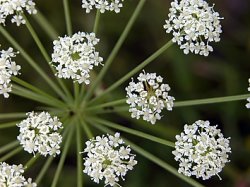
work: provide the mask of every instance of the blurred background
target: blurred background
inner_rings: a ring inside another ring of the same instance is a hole
[[[221,37],[221,42],[212,44],[215,51],[206,57],[190,54],[185,56],[176,44],[174,45],[149,65],[144,68],[146,72],[155,72],[164,77],[164,81],[170,85],[171,89],[170,95],[174,96],[177,101],[246,94],[250,75],[250,0],[208,0],[210,5],[215,4],[214,9],[225,19],[221,21],[223,29]],[[222,181],[216,176],[206,181],[197,180],[208,187],[250,187],[250,110],[245,108],[246,100],[234,102],[176,108],[171,112],[164,111],[162,120],[154,126],[141,121],[136,123],[129,116],[128,112],[101,115],[105,118],[121,124],[168,140],[175,141],[175,135],[180,133],[183,129],[184,124],[191,124],[197,120],[209,120],[213,126],[218,124],[226,137],[231,137],[232,154],[230,156],[230,161],[220,174]],[[165,0],[147,0],[136,22],[108,72],[102,82],[102,88],[106,88],[139,64],[145,59],[171,39],[171,34],[166,34],[163,28],[171,1]],[[138,164],[133,171],[128,173],[125,181],[120,184],[125,187],[163,187],[176,186],[185,187],[189,185],[145,158],[137,155]],[[137,5],[140,0],[126,0],[120,14],[107,12],[101,15],[97,37],[101,39],[98,48],[101,55],[104,59],[104,63]],[[45,0],[36,0],[37,7],[55,28],[60,37],[66,35],[66,30],[62,0],[49,1]],[[46,63],[25,26],[17,27],[7,21],[7,29],[12,35],[48,74],[53,77]],[[70,7],[74,32],[82,31],[87,32],[92,32],[95,15],[95,10],[88,14],[82,9],[80,0],[70,2]],[[122,132],[125,137],[177,168],[179,164],[174,161],[174,157],[171,153],[173,149],[138,138]],[[26,112],[39,109],[40,104],[13,95],[8,99],[0,98],[0,112]],[[64,166],[58,185],[62,187],[71,187],[76,186],[76,158],[75,141],[73,141]],[[20,78],[41,88],[49,93],[54,93],[19,54],[15,61],[22,66]],[[30,15],[29,19],[49,53],[52,53],[52,40]],[[17,138],[18,128],[0,129],[0,147]],[[59,159],[56,157],[40,186],[47,187],[51,184]],[[128,81],[111,93],[110,98],[106,98],[106,102],[126,97],[125,88],[129,81]],[[34,178],[46,160],[41,157],[25,175]],[[8,161],[10,163],[25,163],[32,155],[22,152]],[[94,183],[84,174],[84,182],[86,187],[103,186]],[[1,49],[6,49],[11,46],[1,34],[0,37]],[[83,142],[87,139],[84,133]],[[95,135],[101,133],[95,130]],[[95,69],[100,70],[101,66]],[[70,87],[70,82],[66,81]]]

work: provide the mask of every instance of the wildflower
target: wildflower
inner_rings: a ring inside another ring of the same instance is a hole
[[[83,159],[85,160],[84,164],[85,168],[83,171],[84,173],[88,174],[95,183],[99,183],[99,181],[104,179],[105,186],[108,185],[112,186],[116,185],[121,186],[118,184],[120,176],[124,181],[124,177],[128,171],[133,169],[133,166],[137,164],[136,159],[134,161],[135,155],[130,153],[131,151],[130,146],[125,146],[123,141],[120,137],[120,133],[115,133],[115,136],[109,135],[104,135],[93,138],[86,142],[86,147],[83,153],[87,153],[87,157]]]
[[[37,10],[35,8],[35,2],[34,4],[33,0],[1,0],[0,3],[0,23],[4,25],[6,25],[5,24],[7,17],[12,15],[11,21],[12,23],[16,23],[17,26],[19,26],[26,23],[25,20],[22,15],[24,12],[28,12],[30,14],[36,14],[37,12]]]
[[[206,121],[198,120],[194,124],[190,125],[185,124],[184,130],[181,134],[176,136],[175,150],[173,152],[176,161],[179,161],[179,167],[178,172],[183,174],[189,176],[193,175],[204,180],[209,179],[211,176],[216,175],[221,179],[218,174],[229,160],[228,159],[228,155],[231,151],[231,148],[229,146],[229,138],[224,138],[222,133],[221,133],[220,129],[217,129],[217,125],[215,126],[210,126],[210,122]]]
[[[169,18],[164,26],[167,33],[172,33],[174,37],[173,37],[172,41],[178,44],[185,54],[187,54],[190,52],[201,55],[208,56],[213,50],[212,46],[210,46],[210,42],[220,42],[220,34],[222,31],[220,21],[221,17],[219,17],[219,13],[213,10],[214,5],[210,7],[205,0],[180,0],[178,3],[178,0],[174,0],[171,4],[170,12],[168,15]]]
[[[94,8],[99,9],[101,13],[104,13],[106,11],[116,11],[114,12],[118,13],[120,12],[120,8],[124,7],[123,6],[122,2],[125,0],[82,0],[82,8],[86,9],[86,13],[88,13]]]
[[[69,79],[70,78],[76,81],[80,84],[84,82],[86,84],[90,83],[89,79],[90,75],[89,74],[93,67],[93,66],[97,66],[104,60],[99,56],[99,52],[95,52],[95,46],[100,40],[96,38],[94,33],[90,33],[90,34],[82,32],[78,32],[71,37],[67,36],[63,37],[59,37],[59,40],[53,41],[54,47],[53,46],[54,51],[52,55],[52,64],[56,67],[57,73],[56,75],[61,78]]]
[[[170,88],[168,84],[163,84],[163,79],[161,76],[157,76],[156,73],[146,73],[144,72],[139,74],[138,81],[140,82],[135,83],[133,79],[126,88],[127,94],[127,102],[130,106],[129,112],[131,112],[131,117],[138,119],[142,116],[145,121],[155,124],[156,120],[161,120],[161,114],[160,116],[161,111],[165,108],[170,111],[172,110],[173,106],[174,97],[168,95]]]
[[[56,156],[56,154],[60,154],[60,144],[62,141],[62,136],[57,132],[58,130],[63,128],[61,123],[57,117],[53,117],[52,119],[51,115],[47,112],[43,112],[39,113],[30,112],[26,114],[28,117],[17,125],[20,129],[20,133],[18,137],[16,138],[19,140],[25,151],[35,154],[37,152],[38,152],[42,155],[47,156],[48,154],[54,156]]]
[[[0,53],[0,94],[1,94],[6,98],[10,97],[9,96],[9,92],[11,92],[12,85],[11,82],[11,77],[19,74],[19,70],[22,68],[12,60],[13,56],[14,58],[18,52],[13,52],[13,48],[9,48],[8,50],[1,50]]]
[[[4,162],[0,162],[0,186],[3,187],[7,186],[10,187],[36,187],[37,185],[36,183],[32,183],[32,179],[30,177],[27,181],[22,174],[24,173],[24,169],[22,165],[10,165]]]

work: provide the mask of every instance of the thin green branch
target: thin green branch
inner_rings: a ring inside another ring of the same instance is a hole
[[[94,33],[96,34],[97,33],[100,20],[100,16],[101,14],[99,10],[97,8],[95,19],[93,30]]]
[[[0,154],[4,153],[14,148],[15,146],[16,148],[19,144],[20,143],[16,140],[7,144],[2,147],[0,147]]]
[[[51,187],[56,187],[57,183],[63,167],[66,157],[71,141],[72,140],[73,132],[74,129],[72,127],[69,131],[68,138],[67,136],[66,140],[61,156],[56,172],[53,179]]]
[[[18,112],[16,113],[0,113],[0,120],[5,119],[14,119],[25,118],[26,117],[26,113],[22,112]]]
[[[117,42],[114,47],[107,60],[106,61],[104,66],[93,83],[90,86],[90,88],[87,93],[82,104],[83,106],[84,104],[84,102],[88,100],[92,95],[94,91],[101,81],[108,70],[110,66],[117,54],[121,47],[128,35],[138,16],[139,15],[146,0],[140,0],[134,12],[130,18],[126,26]]]
[[[179,107],[192,106],[197,105],[210,104],[226,102],[237,101],[241,100],[245,100],[250,97],[250,94],[245,94],[243,95],[237,95],[233,96],[219,97],[212,98],[200,99],[194,100],[182,101],[178,101],[174,103],[174,107]]]
[[[92,111],[91,112],[95,114],[105,114],[109,113],[124,112],[128,112],[129,110],[129,106],[119,106],[111,108],[106,108],[102,110],[98,110]]]
[[[25,170],[26,172],[29,168],[30,170],[30,168],[38,159],[39,157],[40,159],[40,155],[38,154],[37,154],[31,158],[25,165]]]
[[[48,99],[48,98],[41,95],[39,95],[33,92],[19,86],[13,84],[12,90],[12,94],[13,94],[26,98],[37,101],[41,103],[47,104],[47,105],[56,107],[60,107],[64,108],[68,107],[65,103],[61,102],[58,102],[58,101],[51,98]]]
[[[169,42],[168,42],[159,49],[149,57],[145,60],[139,65],[132,70],[130,71],[124,76],[109,87],[103,92],[95,98],[90,101],[89,104],[94,102],[101,98],[107,94],[115,89],[127,80],[131,78],[133,75],[137,73],[141,70],[147,65],[154,60],[169,48],[173,43],[171,39]]]
[[[83,171],[83,167],[82,158],[80,154],[81,150],[82,152],[81,134],[81,130],[79,126],[79,124],[75,124],[77,125],[76,128],[77,128],[76,131],[76,148],[77,152],[76,150],[77,162],[77,187],[82,187],[83,185],[83,174],[82,176]]]
[[[66,99],[64,95],[59,88],[51,79],[37,64],[28,54],[16,41],[4,28],[4,27],[0,25],[0,31],[5,38],[18,50],[23,57],[41,76],[49,85],[55,92],[63,98]]]
[[[89,139],[93,138],[93,134],[90,129],[87,123],[82,119],[80,119],[80,122],[84,130],[84,131]]]
[[[15,82],[26,88],[27,88],[42,96],[47,97],[49,99],[54,101],[58,103],[61,103],[61,105],[66,105],[63,102],[48,94],[40,89],[36,87],[31,84],[27,83],[27,82],[20,79],[14,76],[11,79]]]
[[[19,121],[15,121],[13,122],[8,122],[0,124],[0,129],[11,128],[11,127],[15,127],[16,125]]]
[[[70,37],[72,34],[72,29],[71,18],[70,13],[68,0],[63,0],[64,13],[65,17],[67,32]]]
[[[111,128],[115,128],[114,129],[129,133],[130,134],[147,139],[154,142],[168,146],[174,148],[175,146],[175,144],[173,142],[169,141],[153,136],[149,134],[144,133],[130,128],[125,127],[115,123],[109,122],[109,121],[94,117],[89,119],[89,123],[93,121],[92,125],[97,126],[99,126],[93,122],[95,122],[100,123],[98,124],[104,125]]]
[[[20,152],[23,148],[21,147],[17,147],[17,148],[8,153],[2,157],[0,158],[0,162],[6,161],[7,160]]]
[[[192,186],[195,187],[205,187],[205,186],[199,183],[193,179],[189,177],[187,177],[179,173],[178,172],[175,168],[170,165],[159,158],[148,152],[130,141],[124,138],[123,139],[126,143],[126,144],[130,145],[132,149],[146,158],[164,169],[169,172],[171,173],[182,180],[186,182]],[[114,134],[114,132],[110,130],[109,129],[102,126],[96,126],[98,129],[106,133]]]
[[[36,14],[33,16],[37,22],[40,26],[51,39],[54,40],[58,37],[58,34],[51,24],[50,24],[43,14],[38,10],[37,14]]]
[[[48,54],[40,40],[36,33],[34,29],[31,25],[29,21],[25,15],[23,13],[22,16],[25,19],[26,23],[27,24],[25,24],[32,37],[33,38],[41,53],[47,62],[49,65],[49,63],[51,60]]]
[[[96,110],[100,109],[104,109],[108,107],[113,107],[117,105],[124,104],[126,103],[126,99],[119,99],[121,100],[117,100],[109,102],[102,104],[97,105],[86,108],[86,111]]]
[[[35,181],[37,185],[38,185],[44,176],[52,162],[54,158],[53,156],[50,156],[47,160],[42,168],[39,173]]]
[[[41,53],[45,59],[50,68],[54,75],[56,73],[52,65],[50,64],[51,60],[51,59],[48,54],[40,40],[34,29],[31,25],[28,20],[23,13],[22,17],[23,16],[26,22],[26,24],[25,24],[31,35],[38,47]],[[62,93],[56,93],[58,94],[66,101],[68,101],[68,99],[71,99],[72,102],[72,98],[71,95],[66,87],[62,81],[62,80],[57,77],[55,77],[61,87],[65,93],[66,93],[67,97],[61,92]]]

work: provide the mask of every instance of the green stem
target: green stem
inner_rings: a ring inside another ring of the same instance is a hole
[[[26,117],[26,113],[1,113],[0,116],[0,120],[5,119],[14,119],[25,118]]]
[[[58,37],[58,33],[56,31],[44,16],[38,9],[37,15],[36,13],[34,16],[33,16],[37,22],[40,26],[51,39],[54,40]]]
[[[28,83],[14,76],[11,79],[15,82],[23,86],[24,87],[29,89],[35,92],[40,95],[48,98],[49,99],[61,104],[62,105],[66,105],[63,102],[50,95],[36,87],[31,84]]]
[[[27,28],[35,42],[41,53],[47,62],[49,65],[49,63],[51,60],[48,54],[40,40],[36,33],[34,29],[31,25],[29,21],[25,15],[23,13],[22,16],[25,19],[26,23],[27,24],[25,24]]]
[[[122,99],[114,101],[113,101],[102,104],[97,105],[86,108],[86,111],[96,110],[101,109],[105,109],[105,107],[111,107],[122,104],[125,104],[127,99]]]
[[[0,162],[6,161],[7,160],[18,153],[22,151],[20,150],[24,150],[23,149],[22,147],[17,147],[17,148],[7,154],[0,158]]]
[[[39,157],[40,159],[40,155],[38,154],[37,154],[31,158],[25,165],[25,171],[26,171],[36,162]]]
[[[246,100],[249,96],[250,98],[250,94],[246,94],[242,95],[237,95],[233,96],[219,97],[203,99],[192,100],[184,101],[175,102],[174,105],[174,107],[178,107],[191,106],[197,105],[210,104],[226,102],[237,101],[242,100]]]
[[[63,167],[66,157],[71,141],[72,140],[73,132],[74,129],[72,127],[69,132],[68,137],[67,136],[66,140],[61,156],[56,172],[53,179],[51,187],[56,187],[57,183]]]
[[[94,121],[98,123],[106,126],[112,128],[125,132],[126,132],[133,135],[147,139],[154,142],[158,143],[174,148],[175,146],[175,144],[173,142],[162,139],[145,133],[129,128],[125,127],[115,123],[109,122],[109,121],[94,117],[89,119],[89,122]],[[93,123],[91,125],[98,126],[97,124]]]
[[[66,99],[64,95],[58,87],[51,79],[37,64],[27,53],[15,40],[4,28],[4,27],[0,25],[0,31],[7,40],[16,48],[27,62],[38,72],[41,76],[50,86],[55,92],[63,98]]]
[[[90,101],[89,104],[92,103],[101,98],[107,94],[115,89],[127,80],[131,78],[133,75],[137,73],[141,70],[147,65],[154,60],[169,48],[173,43],[171,39],[169,42],[168,42],[154,53],[149,57],[145,60],[139,65],[132,70],[130,71],[124,76],[113,84],[107,89],[95,98]]]
[[[23,13],[22,15],[27,23],[25,24],[31,35],[38,47],[41,53],[45,59],[54,75],[56,73],[54,69],[50,63],[51,61],[51,59],[48,54],[40,40],[36,33],[34,29],[31,25],[28,20]],[[68,99],[71,99],[72,102],[72,98],[68,90],[62,81],[57,76],[56,79],[65,93],[67,94],[67,98],[63,93],[64,92],[56,93],[58,94],[66,101],[68,101]]]
[[[129,110],[129,106],[116,106],[118,107],[114,107],[109,109],[109,108],[102,110],[91,111],[93,112],[91,113],[98,114],[105,114],[109,113],[122,112],[128,112]]]
[[[82,119],[81,118],[80,122],[84,130],[84,131],[86,134],[89,140],[90,139],[94,137],[93,134],[90,129],[87,123]]]
[[[33,92],[19,86],[15,85],[13,85],[12,89],[13,87],[12,94],[13,94],[26,98],[37,101],[41,103],[43,103],[51,106],[58,107],[66,108],[68,106],[64,103],[55,101],[52,99],[50,98],[49,100],[48,98],[37,94]]]
[[[38,185],[44,176],[52,162],[54,158],[52,155],[51,157],[49,157],[44,165],[40,171],[35,181],[37,185]]]
[[[175,168],[170,165],[159,158],[148,152],[130,141],[123,138],[123,139],[126,143],[126,144],[130,145],[132,149],[136,151],[138,153],[146,158],[164,169],[169,172],[176,176],[182,180],[186,182],[192,186],[197,187],[204,187],[204,186],[196,181],[189,177],[187,177],[179,173],[178,172]],[[114,132],[109,130],[109,129],[102,126],[97,126],[98,129],[106,133],[114,134]]]
[[[13,122],[9,122],[0,124],[0,129],[11,128],[11,127],[15,127],[16,125],[19,121],[15,121]]]
[[[67,32],[70,37],[72,34],[72,26],[70,14],[69,5],[68,0],[63,0],[64,13],[65,17]]]
[[[4,153],[19,145],[19,142],[16,140],[12,142],[7,144],[4,146],[0,148],[0,154]]]
[[[96,35],[98,29],[100,18],[100,14],[101,14],[99,10],[97,10],[96,13],[94,25],[93,30],[93,31]]]
[[[84,99],[83,103],[88,100],[92,95],[96,87],[98,87],[99,84],[108,70],[110,66],[117,54],[121,47],[128,35],[132,27],[140,13],[141,10],[146,0],[140,0],[133,14],[130,18],[126,26],[117,42],[114,47],[107,60],[106,61],[104,66],[93,83],[90,86],[90,88],[87,93]],[[85,104],[81,104],[83,105]]]
[[[83,171],[81,170],[83,170],[83,166],[82,159],[80,153],[82,150],[81,135],[81,130],[79,126],[79,124],[77,124],[76,131],[77,129],[76,134],[76,145],[77,153],[76,151],[77,159],[77,187],[82,187],[83,185],[83,174],[82,176]]]

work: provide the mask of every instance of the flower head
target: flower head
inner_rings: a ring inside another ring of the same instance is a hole
[[[86,13],[88,13],[94,8],[99,9],[101,13],[104,13],[106,11],[116,11],[114,12],[118,13],[120,12],[120,8],[124,7],[123,6],[122,2],[125,0],[82,0],[82,8],[86,9]]]
[[[247,99],[248,103],[246,105],[247,108],[250,108],[250,97]],[[250,77],[248,80],[249,84],[248,90],[250,93]]]
[[[138,81],[136,84],[133,79],[126,88],[127,94],[127,102],[130,106],[129,112],[131,112],[131,117],[139,119],[142,115],[145,121],[155,124],[156,120],[162,119],[161,118],[160,112],[165,108],[171,112],[173,105],[174,97],[168,95],[170,88],[168,84],[164,84],[162,76],[157,76],[156,73],[146,73],[144,72],[139,74]]]
[[[10,165],[4,162],[0,162],[0,186],[3,187],[7,187],[5,186],[12,187],[36,187],[37,185],[36,183],[32,183],[32,179],[30,177],[27,181],[22,174],[24,173],[24,169],[22,165]]]
[[[171,4],[170,12],[168,15],[169,18],[164,26],[167,33],[173,32],[173,37],[172,41],[178,44],[185,54],[187,54],[190,52],[201,55],[208,56],[213,50],[212,46],[210,46],[210,42],[220,42],[220,34],[222,31],[220,21],[221,18],[218,13],[213,10],[213,5],[211,8],[205,0],[180,0],[178,3],[178,0],[174,0]]]
[[[12,85],[11,82],[11,77],[16,75],[19,74],[19,69],[20,71],[21,67],[15,63],[12,59],[12,58],[16,56],[17,53],[13,52],[13,48],[9,48],[8,50],[1,50],[0,53],[0,94],[1,94],[6,98],[10,97],[9,96],[9,92],[11,92]]]
[[[17,26],[20,26],[21,24],[25,24],[25,21],[22,15],[24,12],[28,12],[30,14],[36,14],[37,12],[37,10],[35,8],[35,3],[32,1],[34,0],[0,0],[0,24],[1,22],[4,26],[6,21],[6,20],[9,15],[12,15],[11,21],[12,23],[16,23]]]
[[[231,151],[231,148],[229,146],[229,138],[224,138],[222,133],[221,133],[220,129],[217,129],[217,126],[210,126],[209,121],[205,121],[199,120],[193,124],[184,126],[184,130],[181,134],[176,136],[175,150],[173,152],[176,161],[179,161],[179,168],[178,172],[183,174],[189,176],[193,175],[204,180],[208,179],[214,175],[220,176],[218,174],[229,160],[228,159],[228,155]]]
[[[89,175],[93,181],[97,183],[104,178],[105,187],[107,185],[114,186],[115,184],[121,186],[118,184],[120,176],[124,181],[124,177],[128,171],[133,169],[133,168],[137,163],[135,159],[135,155],[130,153],[131,151],[130,146],[125,146],[123,141],[120,137],[120,133],[115,133],[115,136],[109,135],[104,135],[93,138],[86,142],[86,147],[83,153],[87,154],[86,158],[84,158],[85,162],[84,163],[85,168],[83,172]]]
[[[60,144],[62,141],[62,137],[58,132],[58,130],[63,128],[61,123],[57,117],[51,117],[51,116],[48,112],[44,112],[38,113],[30,112],[26,114],[28,117],[17,125],[20,129],[20,133],[18,137],[16,138],[19,140],[25,151],[35,154],[37,152],[41,153],[40,154],[45,156],[50,155],[56,156],[56,154],[60,154]]]
[[[56,67],[57,73],[56,75],[61,78],[69,79],[70,78],[76,81],[81,84],[82,83],[88,84],[90,83],[89,79],[90,75],[89,74],[93,67],[93,66],[97,66],[104,60],[99,56],[99,52],[95,52],[95,46],[100,40],[96,38],[94,33],[90,33],[90,34],[82,32],[77,32],[72,37],[68,36],[63,37],[59,37],[59,40],[53,41],[54,47],[53,46],[54,51],[52,54],[52,64]]]

